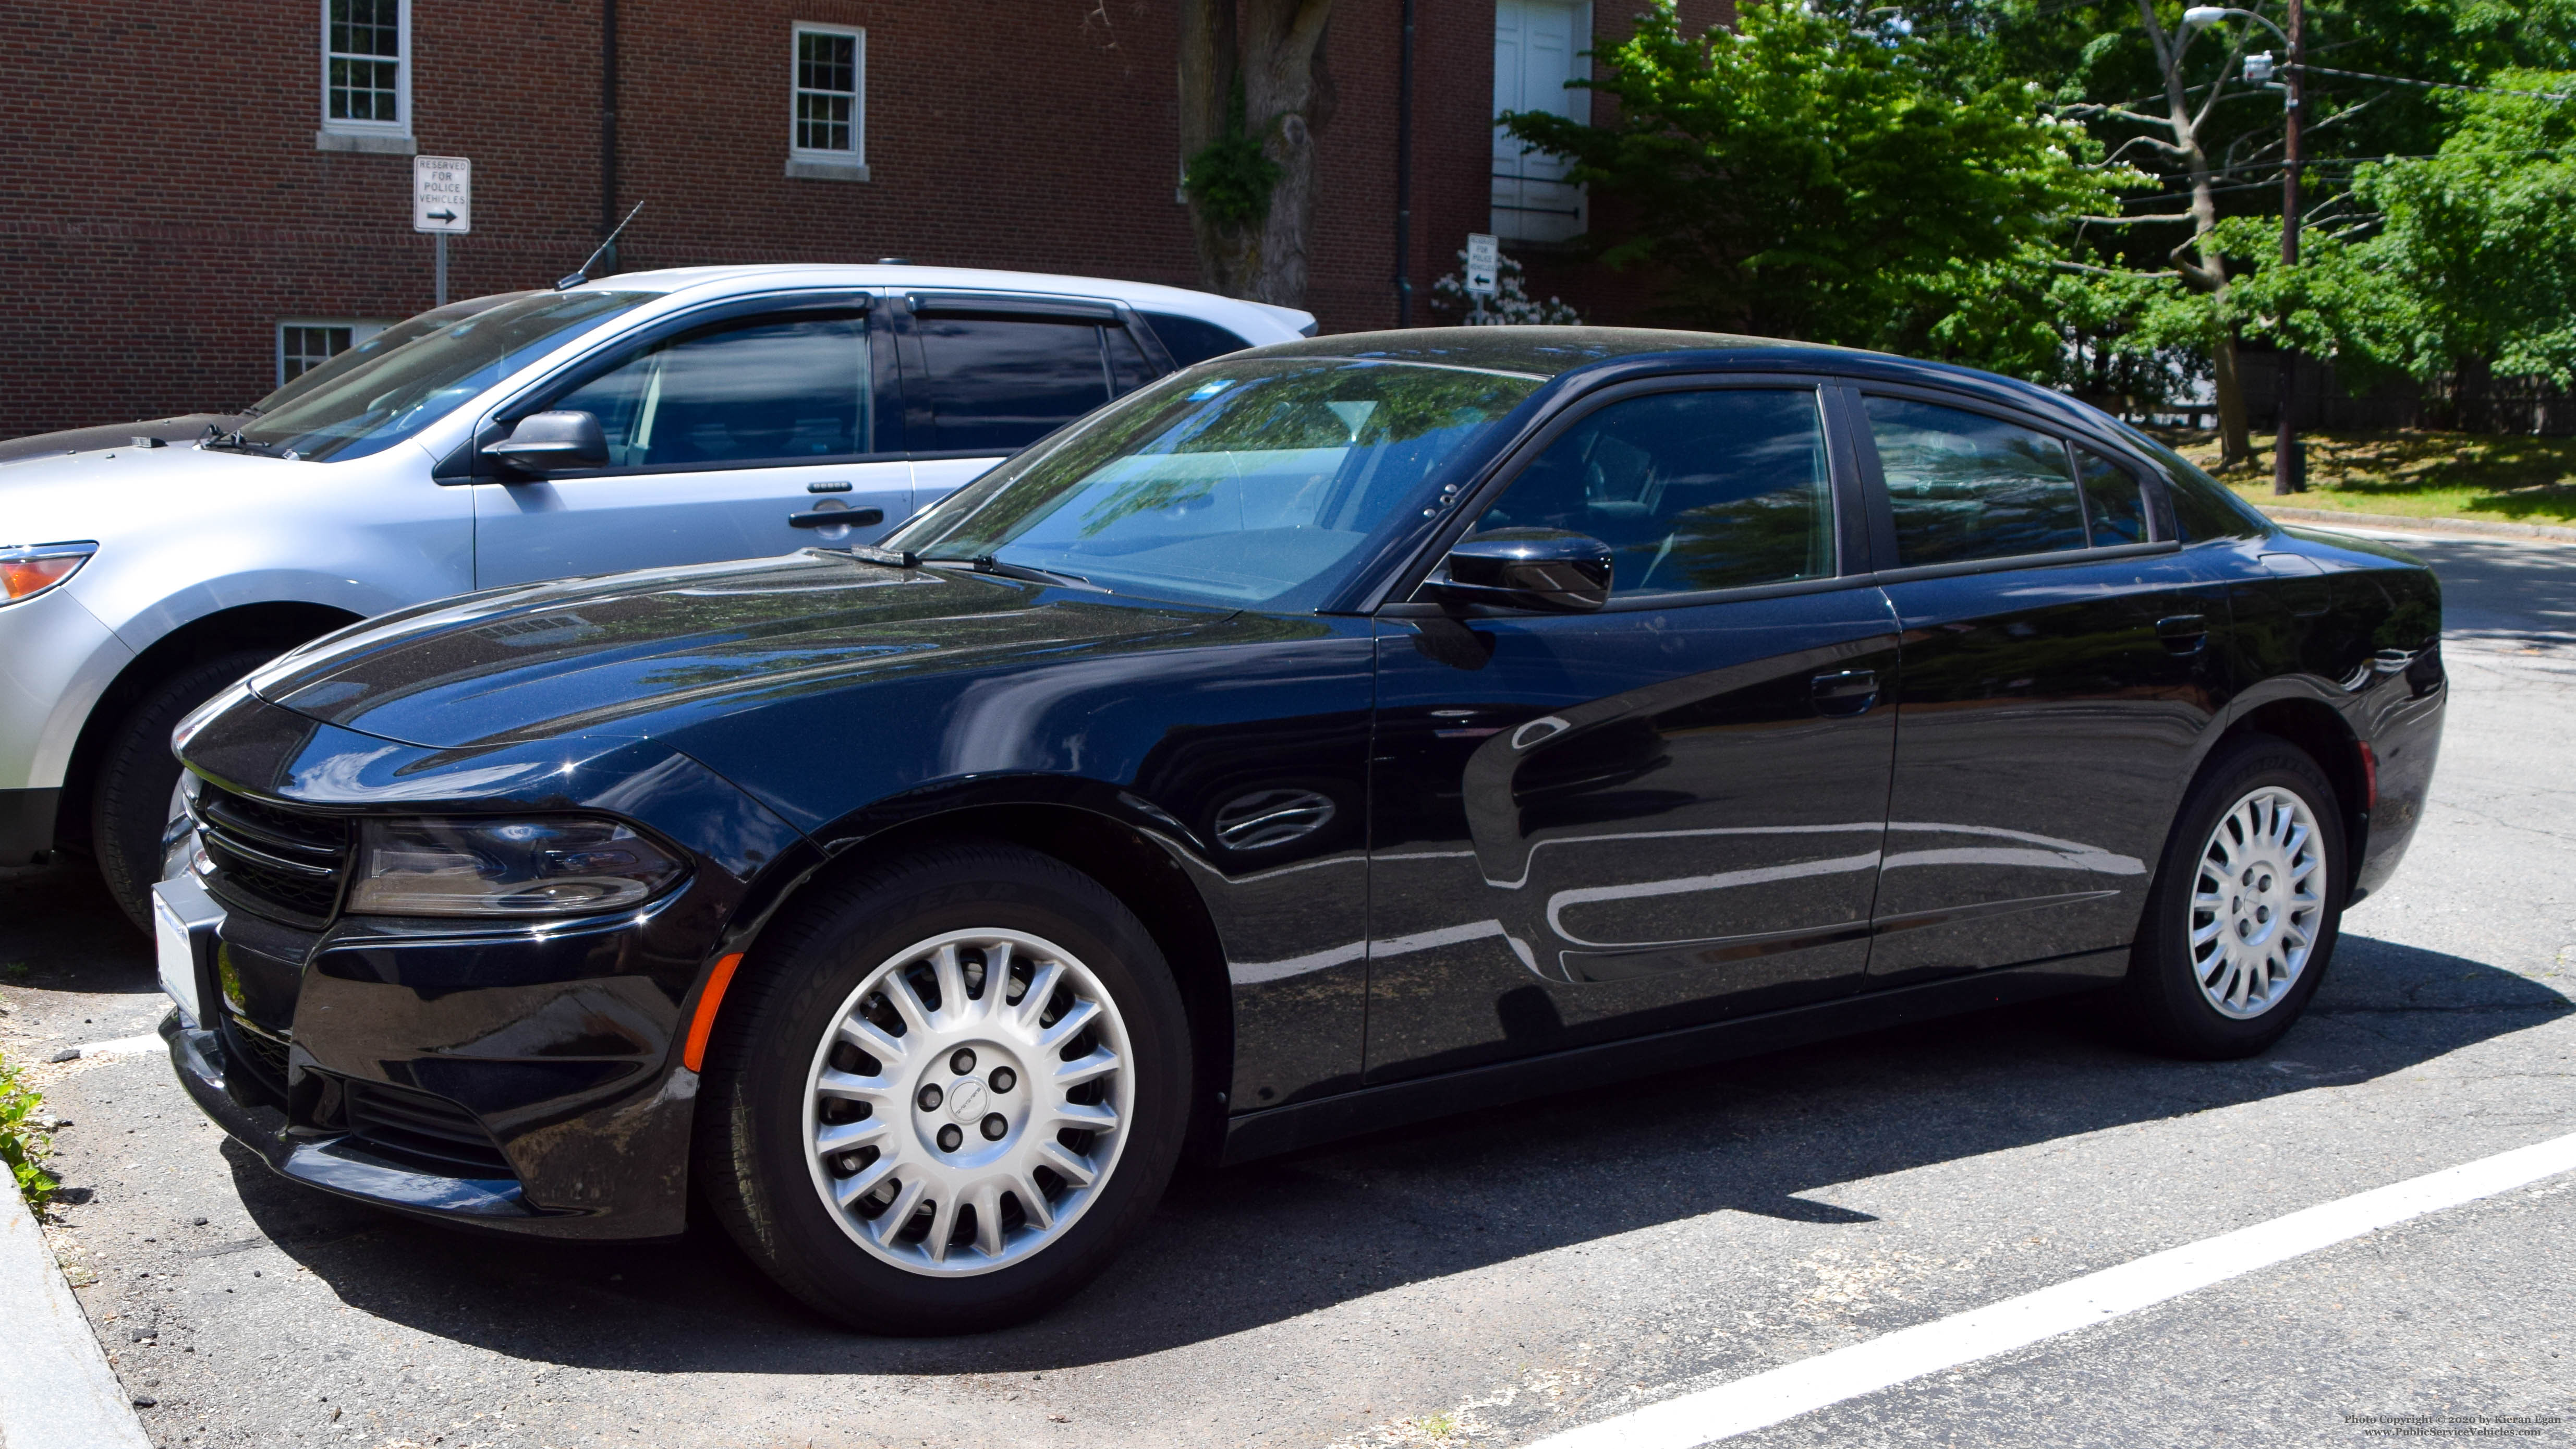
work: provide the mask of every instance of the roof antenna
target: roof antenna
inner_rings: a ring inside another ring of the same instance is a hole
[[[561,291],[585,283],[589,278],[589,270],[614,243],[634,217],[643,208],[644,202],[640,199],[637,204],[609,235],[575,272],[560,279],[554,284],[554,290]]]

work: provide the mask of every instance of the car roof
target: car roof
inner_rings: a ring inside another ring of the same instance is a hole
[[[1282,332],[1311,334],[1317,323],[1312,313],[1156,283],[996,269],[882,263],[878,264],[776,264],[685,267],[622,273],[582,283],[584,288],[609,291],[655,290],[703,299],[786,286],[841,286],[877,289],[929,289],[1062,295],[1123,302],[1136,309],[1175,312],[1273,337]]]
[[[1231,357],[1334,357],[1496,370],[1554,379],[1584,369],[1614,370],[1619,374],[1690,369],[1816,372],[1963,391],[2099,432],[2112,426],[2108,417],[2089,406],[2034,384],[1958,365],[1834,345],[1738,334],[1663,329],[1513,325],[1408,329],[1334,335],[1273,344]]]

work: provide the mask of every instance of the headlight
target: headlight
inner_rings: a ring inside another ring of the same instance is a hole
[[[29,546],[0,546],[0,604],[11,603],[45,592],[69,578],[95,553],[97,545],[91,542],[68,542]]]
[[[432,818],[364,821],[360,864],[347,909],[353,913],[402,916],[534,917],[608,911],[644,902],[678,879],[685,868],[667,852],[620,822],[594,818],[554,817],[537,819]]]

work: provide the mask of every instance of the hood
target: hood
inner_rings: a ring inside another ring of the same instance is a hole
[[[695,721],[751,709],[773,699],[900,677],[1021,667],[1193,632],[1228,618],[1228,611],[1152,603],[942,569],[907,570],[857,561],[844,553],[813,550],[780,558],[547,583],[451,600],[371,620],[288,654],[251,678],[256,695],[309,718],[391,741],[440,749],[494,746],[567,735],[671,737]]]
[[[229,431],[244,420],[237,414],[201,413],[64,430],[0,441],[0,465],[27,459],[126,448],[138,437],[147,437],[173,446],[189,444],[204,436],[209,425],[218,425]]]
[[[308,481],[319,470],[297,471],[305,466],[238,452],[208,451],[184,445],[137,449],[127,435],[105,449],[0,462],[0,545],[103,539],[147,529],[162,531],[223,505],[228,495],[272,496],[279,485]]]

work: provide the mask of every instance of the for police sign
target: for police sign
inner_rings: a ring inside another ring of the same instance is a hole
[[[414,227],[417,232],[463,235],[471,232],[471,163],[467,158],[418,156],[414,158]]]

